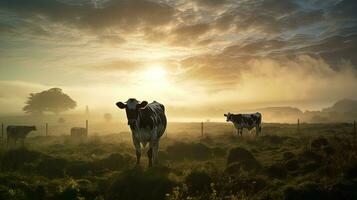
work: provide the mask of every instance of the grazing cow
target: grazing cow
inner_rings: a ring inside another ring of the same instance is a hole
[[[261,126],[262,116],[258,111],[257,113],[251,114],[234,114],[230,113],[226,114],[223,115],[227,118],[226,120],[227,122],[231,121],[234,125],[237,130],[237,134],[242,136],[243,130],[244,127],[250,131],[254,128],[256,129],[256,134],[257,136],[260,135],[261,131]]]
[[[9,144],[11,139],[14,143],[15,146],[17,141],[18,140],[20,139],[22,142],[22,146],[24,146],[24,141],[26,137],[31,131],[35,131],[37,130],[35,126],[14,126],[10,125],[12,126],[7,126],[6,133],[7,131],[7,147]]]
[[[71,136],[74,137],[87,137],[87,130],[86,128],[78,127],[75,127],[71,128]]]
[[[119,102],[115,104],[121,109],[125,109],[127,117],[128,123],[131,129],[133,142],[136,150],[136,155],[137,159],[136,166],[138,166],[140,162],[141,152],[141,144],[145,147],[148,142],[149,144],[149,149],[147,153],[149,160],[149,167],[158,164],[158,155],[159,141],[160,137],[164,134],[167,124],[167,120],[165,114],[165,109],[163,105],[155,101],[149,104],[145,101],[140,102],[134,98],[130,98],[126,103]]]

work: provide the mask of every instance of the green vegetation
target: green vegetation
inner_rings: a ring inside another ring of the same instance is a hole
[[[221,128],[219,124],[213,123],[206,127],[205,137],[192,136],[189,131],[193,125],[189,124],[178,132],[170,132],[169,137],[163,136],[160,145],[161,166],[148,169],[145,150],[143,154],[141,167],[134,168],[135,160],[134,149],[130,140],[130,134],[93,136],[82,142],[74,141],[68,136],[39,136],[27,138],[27,148],[0,149],[0,199],[62,199],[86,199],[90,200],[113,199],[165,199],[169,200],[182,199],[283,199],[289,200],[302,199],[357,199],[357,141],[353,141],[351,124],[301,124],[301,133],[297,133],[295,125],[281,124],[264,124],[262,137],[255,137],[246,132],[242,138],[233,134],[233,129]]]

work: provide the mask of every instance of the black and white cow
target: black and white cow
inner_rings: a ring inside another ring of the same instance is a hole
[[[250,131],[254,128],[256,129],[256,134],[257,136],[260,135],[261,131],[261,125],[262,117],[261,113],[257,112],[258,113],[250,114],[234,114],[230,113],[226,114],[223,115],[227,118],[226,120],[227,122],[231,121],[234,125],[237,130],[237,134],[242,136],[243,130],[244,127]]]
[[[16,141],[20,139],[22,143],[22,146],[24,146],[24,141],[26,137],[31,131],[35,131],[37,130],[35,126],[15,126],[9,125],[11,126],[7,126],[6,133],[7,131],[7,146],[9,145],[10,141],[13,141],[14,144],[16,144]]]
[[[132,137],[133,141],[136,151],[137,160],[136,165],[138,166],[140,162],[141,152],[141,144],[145,147],[148,142],[149,144],[149,149],[147,153],[149,160],[149,167],[158,164],[158,157],[159,139],[164,133],[166,129],[167,124],[167,120],[165,114],[165,106],[155,101],[149,104],[145,101],[140,102],[134,98],[130,98],[126,103],[119,102],[115,104],[121,109],[125,109],[129,125],[132,132]]]

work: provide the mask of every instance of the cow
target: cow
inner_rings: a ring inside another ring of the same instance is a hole
[[[19,138],[22,142],[22,146],[24,146],[24,141],[27,135],[32,131],[37,131],[36,126],[17,126],[9,125],[11,126],[7,126],[6,132],[7,136],[7,145],[8,147],[11,139],[14,142],[15,146],[18,139],[19,141]]]
[[[165,107],[161,103],[154,101],[148,104],[148,102],[144,101],[140,102],[134,98],[129,98],[125,103],[119,102],[115,104],[121,109],[125,109],[129,127],[130,127],[132,134],[132,138],[133,142],[136,152],[136,166],[139,166],[140,162],[141,152],[141,144],[144,148],[148,142],[149,144],[149,149],[147,153],[149,161],[149,167],[151,167],[158,164],[158,156],[159,142],[160,138],[164,133],[166,129],[167,124],[167,120],[165,114]]]
[[[245,128],[249,130],[250,132],[254,127],[256,130],[256,135],[259,136],[261,132],[261,125],[262,117],[261,113],[257,112],[258,113],[248,114],[234,114],[232,113],[224,114],[225,117],[227,122],[231,121],[234,125],[237,130],[237,134],[242,136],[243,132],[243,128]]]
[[[87,137],[87,130],[86,128],[78,127],[75,127],[71,128],[71,136],[74,137]]]

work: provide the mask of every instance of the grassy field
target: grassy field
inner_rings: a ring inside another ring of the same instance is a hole
[[[76,140],[63,133],[52,134],[46,137],[41,134],[34,135],[26,140],[26,148],[2,148],[0,154],[0,199],[97,199],[170,199],[285,199],[289,200],[300,199],[357,199],[357,142],[353,138],[353,126],[349,124],[301,124],[299,133],[296,125],[282,124],[263,124],[263,136],[255,137],[253,133],[244,132],[243,137],[236,136],[230,123],[205,123],[204,136],[201,136],[199,123],[175,123],[169,125],[167,133],[160,141],[160,166],[148,169],[146,152],[142,155],[141,168],[134,168],[135,160],[135,153],[131,140],[131,133],[125,129],[111,134],[109,129],[104,136],[98,129],[85,140]]]

